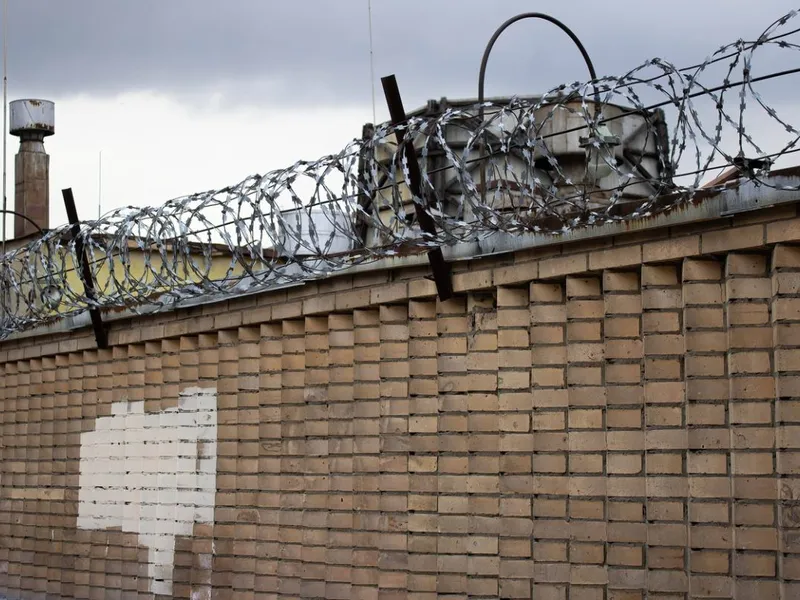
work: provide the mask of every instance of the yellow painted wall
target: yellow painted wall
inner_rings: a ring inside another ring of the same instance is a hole
[[[152,252],[148,263],[142,251],[134,249],[125,257],[128,264],[124,263],[118,255],[111,261],[97,251],[90,259],[97,296],[116,295],[120,290],[129,292],[143,301],[175,287],[176,274],[161,273],[162,257]],[[48,276],[43,267],[37,268],[36,275],[40,291],[50,284],[64,290],[61,303],[50,312],[54,316],[74,311],[75,297],[84,295],[84,286],[79,272],[73,262],[71,255],[67,254],[56,264],[57,272]],[[178,264],[177,279],[198,283],[206,277],[223,285],[226,277],[231,276],[237,279],[246,272],[239,261],[232,265],[231,257],[221,254],[212,258],[210,269],[205,263],[205,257],[196,253],[193,257],[195,265],[194,269],[184,262]],[[21,302],[13,300],[4,302],[19,316],[23,316],[30,308],[28,304],[31,295],[30,274],[19,265],[15,267],[16,278],[28,300]],[[268,265],[255,263],[250,267],[255,270],[263,270]],[[37,293],[37,310],[43,307]]]

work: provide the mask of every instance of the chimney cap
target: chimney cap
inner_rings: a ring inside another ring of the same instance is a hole
[[[43,137],[54,135],[54,102],[40,99],[21,99],[10,102],[10,134],[20,137],[26,133],[37,133]]]

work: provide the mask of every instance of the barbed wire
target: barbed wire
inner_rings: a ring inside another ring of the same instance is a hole
[[[772,23],[757,39],[724,45],[699,64],[679,69],[663,59],[651,59],[621,76],[562,85],[539,97],[477,103],[433,103],[400,125],[371,125],[338,153],[248,178],[234,186],[173,199],[159,207],[116,209],[99,219],[82,223],[77,238],[66,225],[0,257],[0,338],[94,308],[162,310],[185,298],[207,295],[236,294],[326,276],[361,263],[476,240],[495,233],[543,233],[557,236],[580,227],[640,218],[671,210],[695,197],[705,177],[728,165],[760,185],[775,187],[768,176],[774,161],[797,151],[800,133],[766,98],[765,84],[800,72],[800,67],[756,74],[756,56],[767,55],[770,65],[795,57],[800,46],[791,40],[800,30],[786,28],[798,11],[793,11]],[[408,188],[407,146],[413,143],[419,160],[423,188],[416,197]],[[81,243],[86,249],[95,292],[87,293],[78,275]],[[424,209],[433,217],[436,234],[421,231],[416,214]]]

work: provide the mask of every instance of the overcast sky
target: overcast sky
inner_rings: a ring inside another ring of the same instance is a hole
[[[83,219],[97,216],[100,155],[102,151],[102,212],[123,205],[159,204],[172,197],[234,183],[251,174],[278,168],[336,150],[358,134],[363,123],[373,120],[367,0],[9,0],[8,53],[9,99],[37,97],[56,101],[56,135],[45,143],[51,158],[51,227],[66,221],[59,189],[73,187]],[[372,0],[376,107],[378,121],[386,118],[379,77],[395,73],[408,110],[431,98],[476,96],[478,66],[485,45],[495,28],[512,15],[531,10],[546,12],[568,24],[583,41],[600,75],[619,74],[657,55],[681,66],[699,62],[725,42],[755,38],[766,26],[793,7],[784,0],[673,0],[669,2],[562,0],[479,2],[472,0]],[[579,53],[562,31],[545,22],[516,23],[497,43],[487,74],[487,95],[534,94],[567,82],[589,79]],[[9,139],[9,199],[13,199],[13,158],[18,141]]]

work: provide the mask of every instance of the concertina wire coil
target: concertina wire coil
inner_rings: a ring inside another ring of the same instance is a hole
[[[757,76],[753,71],[760,53],[792,58],[799,49],[788,26],[798,14],[794,10],[772,24],[754,41],[739,40],[720,48],[700,64],[682,70],[662,59],[652,59],[620,76],[560,86],[539,97],[442,106],[411,117],[400,125],[365,126],[364,134],[337,153],[247,178],[234,186],[175,198],[158,207],[124,207],[82,224],[77,238],[66,224],[2,256],[0,268],[0,338],[95,308],[164,310],[183,298],[244,293],[329,275],[362,263],[481,239],[489,235],[534,232],[557,236],[577,228],[656,215],[694,199],[704,178],[726,166],[736,165],[741,176],[773,188],[768,171],[775,161],[797,150],[800,132],[765,99],[758,86],[798,72],[800,68]],[[423,188],[417,197],[408,191],[405,145],[413,142],[419,159]],[[78,239],[83,240],[95,289],[88,295],[78,277]],[[413,214],[424,205],[436,224],[436,235],[422,233]],[[787,139],[777,143],[759,118],[777,126]],[[404,143],[397,145],[395,133],[404,132]]]

